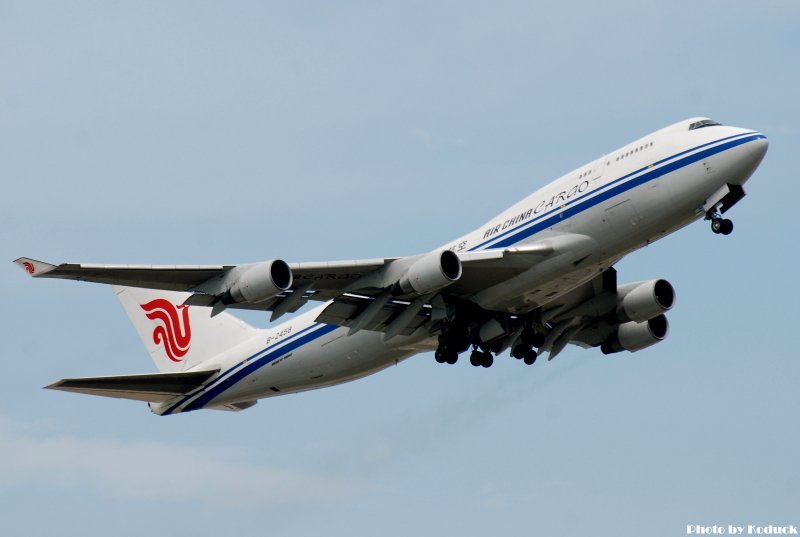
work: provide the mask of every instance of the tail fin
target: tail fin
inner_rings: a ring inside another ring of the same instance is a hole
[[[114,291],[160,372],[174,372],[185,371],[222,353],[232,347],[257,335],[259,330],[225,311],[211,318],[211,308],[181,305],[190,293],[175,292],[131,287],[113,286]]]

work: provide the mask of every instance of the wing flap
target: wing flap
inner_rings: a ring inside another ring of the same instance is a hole
[[[351,327],[353,324],[375,299],[371,297],[348,293],[338,297],[316,317],[315,321],[340,326]],[[392,322],[400,316],[411,304],[406,301],[391,299],[381,306],[381,311],[370,318],[360,329],[371,331],[385,332]],[[418,310],[412,318],[403,322],[402,329],[398,331],[396,335],[411,335],[418,328],[431,318],[431,307],[427,305]]]
[[[47,386],[44,388],[109,397],[154,402],[162,402],[177,396],[187,394],[199,388],[208,380],[217,374],[218,370],[170,373],[143,374],[63,379]]]

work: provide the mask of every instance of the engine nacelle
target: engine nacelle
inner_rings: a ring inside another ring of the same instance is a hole
[[[456,254],[450,250],[441,250],[443,251],[429,253],[413,263],[407,271],[400,279],[396,285],[403,294],[427,294],[443,288],[451,284],[460,278],[462,273],[462,268],[460,260]]]
[[[661,341],[668,335],[668,321],[664,315],[659,315],[643,322],[627,322],[619,325],[615,333],[601,345],[601,349],[604,354],[610,354],[620,352],[624,350],[634,352],[643,349]]]
[[[222,296],[221,301],[225,304],[248,302],[254,303],[269,299],[290,288],[294,279],[291,270],[287,263],[281,260],[272,260],[256,264],[246,270]]]
[[[661,279],[629,284],[618,287],[618,294],[621,298],[615,312],[616,321],[625,322],[631,321],[640,323],[662,314],[671,309],[675,301],[675,293],[673,287],[668,281]]]

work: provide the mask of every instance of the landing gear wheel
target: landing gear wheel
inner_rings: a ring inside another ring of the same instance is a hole
[[[517,358],[515,359],[520,359],[524,358],[526,351],[530,348],[523,344],[514,346],[511,352],[512,357]]]
[[[477,350],[473,350],[470,356],[470,362],[472,366],[478,367],[482,365],[482,357],[483,353],[480,351],[476,349]]]
[[[733,230],[733,222],[728,219],[717,218],[713,218],[711,222],[711,228],[714,233],[717,234],[729,235]]]
[[[525,355],[523,359],[525,364],[527,365],[531,365],[536,361],[537,357],[537,353],[534,349],[530,349]]]
[[[441,346],[436,349],[435,354],[435,359],[437,363],[441,363],[456,364],[458,357],[458,352],[448,347]]]
[[[482,360],[480,365],[484,367],[484,368],[488,368],[492,366],[494,361],[493,356],[490,352],[483,352],[482,355]]]

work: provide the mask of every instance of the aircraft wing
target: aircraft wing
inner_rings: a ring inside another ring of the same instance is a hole
[[[213,306],[218,302],[217,297],[225,291],[225,286],[249,269],[260,264],[180,265],[145,265],[70,263],[54,264],[22,256],[14,262],[35,278],[55,278],[106,284],[196,293],[185,302],[189,305]],[[309,300],[325,301],[342,294],[347,287],[358,287],[355,283],[392,262],[395,258],[289,264],[294,281],[289,289],[276,289],[276,294],[267,299],[253,302],[245,301],[225,305],[232,308],[267,311],[274,310],[280,305],[277,317],[285,313],[294,312]]]
[[[14,261],[33,277],[66,279],[99,283],[177,291],[186,291],[232,268],[235,265],[128,265],[65,263],[56,265],[28,258],[20,258]]]
[[[194,291],[236,269],[245,269],[257,264],[178,265],[62,263],[57,265],[21,256],[15,262],[33,277],[65,279],[98,283],[176,291]],[[294,280],[291,291],[305,287],[314,290],[313,299],[324,301],[348,291],[364,288],[357,283],[402,257],[357,260],[293,263],[289,264]],[[545,244],[532,247],[485,251],[458,254],[465,268],[465,277],[473,276],[479,271],[506,269],[513,270],[518,263],[504,264],[503,260],[525,256],[543,256],[552,252],[552,248]]]
[[[222,277],[235,269],[246,269],[257,264],[187,265],[145,265],[66,263],[57,265],[29,258],[22,257],[14,261],[33,277],[66,279],[116,285],[178,291],[194,291],[206,284]],[[341,292],[343,288],[395,259],[396,258],[289,264],[294,278],[293,290],[311,282],[318,295],[315,299],[326,300]]]
[[[143,374],[65,379],[46,386],[47,389],[61,390],[86,394],[151,402],[162,402],[177,396],[187,394],[202,386],[206,381],[218,373],[218,370],[168,373]]]
[[[20,258],[15,262],[35,277],[60,278],[152,288],[193,292],[184,303],[188,305],[212,307],[212,315],[226,307],[273,312],[271,320],[297,310],[309,300],[331,301],[317,317],[318,322],[347,327],[350,333],[365,330],[382,332],[385,340],[401,335],[410,335],[422,327],[433,330],[462,306],[474,313],[476,305],[485,314],[476,313],[476,322],[485,322],[487,314],[510,315],[509,319],[533,309],[523,309],[526,303],[534,304],[538,331],[548,334],[539,352],[549,351],[552,359],[570,342],[586,346],[596,346],[607,341],[622,325],[608,318],[620,296],[616,284],[616,274],[611,267],[589,281],[586,276],[597,272],[597,267],[589,264],[575,272],[575,267],[586,258],[594,243],[589,237],[575,234],[560,234],[520,247],[456,253],[446,250],[416,256],[328,262],[284,264],[291,272],[290,283],[259,300],[224,301],[225,295],[248,272],[275,261],[241,265],[146,265],[50,264],[28,258]],[[452,259],[456,255],[460,273],[458,278],[444,286],[427,289],[397,289],[398,284],[418,266],[432,260],[439,262],[445,254]],[[173,396],[173,392],[153,392],[151,388],[128,390],[117,384],[105,386],[74,378],[49,387],[103,395],[153,400]],[[667,326],[645,326],[640,319],[638,325],[626,324],[623,344],[628,351],[660,336]],[[538,271],[543,285],[534,291],[545,299],[535,303],[513,292],[514,279],[521,275],[530,286],[530,270]]]
[[[91,282],[176,291],[193,292],[184,304],[211,307],[218,311],[227,308],[273,311],[272,319],[296,311],[309,300],[324,301],[336,299],[353,311],[360,311],[361,307],[353,307],[360,297],[371,300],[384,294],[420,261],[438,256],[441,251],[417,256],[285,264],[291,271],[290,284],[256,300],[223,297],[248,271],[277,261],[246,264],[192,265],[130,265],[67,263],[56,265],[29,258],[19,258],[15,262],[34,277],[68,279]],[[565,235],[554,240],[544,240],[523,247],[488,250],[450,254],[457,256],[462,269],[460,279],[443,290],[450,296],[466,300],[481,290],[509,279],[527,270],[533,265],[555,254],[563,253],[585,237]],[[402,295],[406,306],[421,297],[432,298],[433,293],[412,291]],[[338,311],[331,312],[331,319],[341,318],[336,324],[347,325],[346,307],[338,307]],[[383,302],[383,307],[396,315],[403,305],[403,301]],[[420,315],[429,310],[420,309]]]

